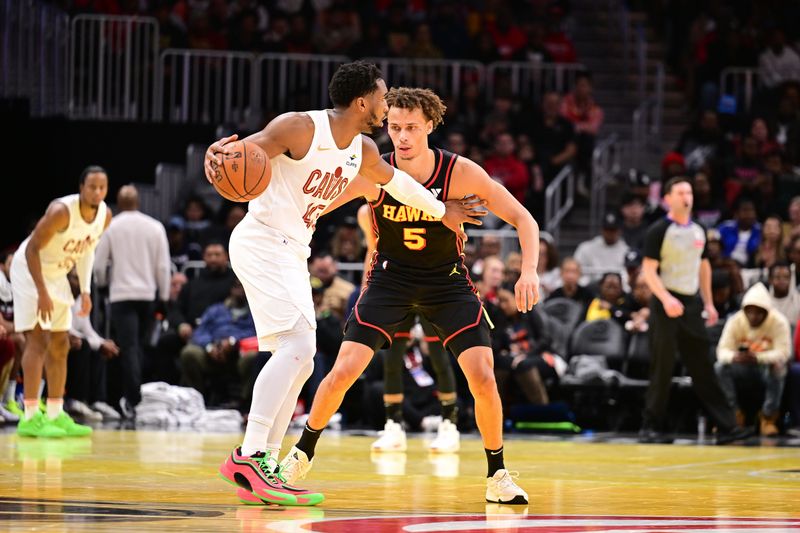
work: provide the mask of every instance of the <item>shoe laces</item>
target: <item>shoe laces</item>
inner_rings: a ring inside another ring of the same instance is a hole
[[[258,464],[260,470],[268,477],[277,478],[282,480],[279,475],[279,471],[275,470],[275,465],[270,454],[263,452],[258,453],[250,457]]]
[[[285,483],[288,478],[297,476],[299,480],[302,479],[306,476],[302,472],[300,465],[302,460],[296,454],[296,452],[292,452],[288,457],[289,461],[286,463],[279,464],[277,474]]]
[[[502,489],[513,488],[517,488],[516,481],[519,477],[519,471],[509,471],[507,470],[505,475],[498,480],[497,481],[498,488]]]

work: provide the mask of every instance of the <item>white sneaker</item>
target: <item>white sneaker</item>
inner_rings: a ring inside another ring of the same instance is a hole
[[[528,505],[528,494],[515,483],[514,478],[518,477],[518,473],[511,473],[505,469],[500,469],[493,476],[487,479],[486,501],[491,503]]]
[[[293,446],[289,452],[280,463],[280,475],[288,485],[295,485],[300,480],[304,479],[313,465],[313,460],[309,460],[306,453],[294,446]]]
[[[100,422],[103,418],[102,414],[91,409],[89,406],[82,402],[77,400],[70,400],[67,410],[70,414],[80,416],[84,421],[91,422]]]
[[[459,451],[460,447],[460,434],[455,425],[449,420],[445,420],[439,425],[437,437],[429,444],[429,451],[437,453],[454,453]]]
[[[424,417],[421,422],[421,427],[424,432],[429,433],[436,432],[442,422],[442,417],[438,415],[430,415]]]
[[[121,419],[121,415],[113,408],[105,402],[96,402],[91,405],[91,407],[94,411],[99,412],[102,416],[104,421],[117,421]]]
[[[370,454],[371,461],[375,467],[377,474],[387,476],[406,476],[407,453],[394,451],[396,452],[377,451],[373,450]]]
[[[391,420],[387,420],[384,430],[379,433],[380,437],[376,441],[372,443],[371,448],[374,451],[407,451],[406,433],[400,424]]]
[[[4,405],[0,404],[0,423],[5,422],[19,422],[19,417],[13,413],[6,409]]]
[[[119,401],[120,411],[125,419],[130,420],[135,419],[136,415],[134,408],[130,404],[125,397],[121,397]]]

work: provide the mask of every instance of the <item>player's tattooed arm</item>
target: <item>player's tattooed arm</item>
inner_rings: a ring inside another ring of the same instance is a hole
[[[269,158],[284,154],[293,159],[299,160],[305,156],[311,148],[314,132],[313,120],[307,113],[291,112],[280,115],[271,121],[264,129],[243,139],[258,145],[267,153]],[[211,182],[216,172],[216,168],[221,164],[221,156],[233,150],[230,144],[238,139],[238,134],[223,138],[210,145],[205,154],[204,167],[206,178]]]
[[[539,280],[537,272],[539,253],[539,227],[530,212],[504,187],[490,177],[482,167],[467,158],[459,157],[455,163],[449,194],[449,198],[460,198],[473,194],[485,200],[487,208],[500,218],[517,229],[522,255],[522,273],[520,279],[515,286],[515,294],[518,311],[530,311],[539,299]]]

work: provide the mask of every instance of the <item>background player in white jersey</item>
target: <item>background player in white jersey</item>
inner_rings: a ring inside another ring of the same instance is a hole
[[[13,293],[15,330],[24,333],[26,340],[22,361],[24,377],[24,417],[18,424],[18,434],[22,436],[47,437],[81,436],[91,434],[91,428],[77,424],[63,410],[63,399],[66,379],[69,344],[68,331],[72,324],[71,308],[74,302],[67,275],[75,267],[80,284],[82,317],[88,315],[92,308],[90,292],[95,246],[113,216],[104,201],[108,187],[108,178],[105,170],[98,166],[89,166],[82,173],[79,180],[79,193],[54,200],[31,234],[15,253],[11,268],[11,281]],[[39,389],[43,367],[46,372],[48,397],[46,415],[39,411]]]
[[[328,89],[334,109],[282,114],[247,140],[259,145],[269,156],[272,169],[271,183],[263,195],[250,202],[248,214],[231,235],[230,254],[232,267],[243,284],[254,317],[260,348],[273,354],[256,380],[248,422],[242,446],[234,450],[220,468],[222,477],[244,489],[237,492],[244,498],[257,498],[264,502],[288,505],[315,505],[323,497],[285,485],[277,471],[277,455],[301,389],[313,370],[313,357],[316,351],[315,316],[306,259],[310,256],[309,244],[317,219],[359,174],[374,186],[380,186],[394,198],[441,220],[447,227],[463,236],[462,222],[479,223],[473,210],[482,203],[467,199],[443,203],[435,198],[409,175],[393,167],[381,158],[375,142],[363,135],[381,127],[388,109],[384,99],[387,89],[379,69],[371,63],[355,62],[340,66],[332,78]],[[233,149],[226,144],[237,137],[233,136],[212,144],[206,154],[205,169],[209,182],[214,178],[221,155]]]

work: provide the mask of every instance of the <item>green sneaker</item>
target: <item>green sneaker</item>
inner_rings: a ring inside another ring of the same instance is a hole
[[[39,403],[39,409],[42,413],[46,413],[46,404],[45,400],[40,398]]]
[[[13,414],[19,417],[21,421],[24,417],[24,412],[19,403],[14,400],[6,402],[5,407],[6,409]]]
[[[38,412],[29,420],[21,419],[17,427],[17,432],[19,436],[46,438],[58,438],[67,436],[66,431],[49,420],[43,413]]]
[[[52,420],[51,424],[61,429],[65,432],[65,436],[70,437],[78,437],[90,435],[93,431],[91,427],[76,423],[67,413],[62,411],[59,416]]]

